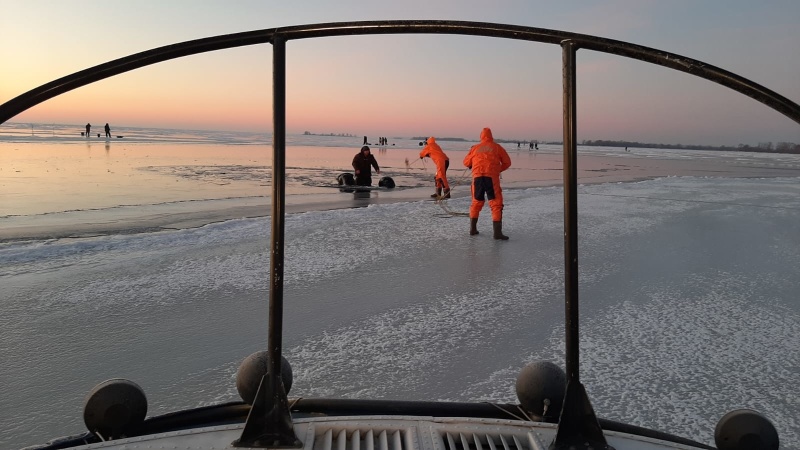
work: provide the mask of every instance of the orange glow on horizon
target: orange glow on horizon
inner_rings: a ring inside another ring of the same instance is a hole
[[[558,46],[470,36],[434,35],[381,35],[367,37],[355,36],[291,41],[287,45],[287,131],[291,133],[313,132],[402,137],[429,135],[472,138],[485,126],[491,126],[500,139],[562,140],[561,53]],[[48,101],[11,119],[16,122],[80,124],[106,122],[118,126],[256,131],[272,130],[272,48],[267,44],[201,54],[157,64],[94,83]],[[743,96],[697,78],[654,65],[589,51],[580,51],[578,67],[578,139],[607,139],[709,144],[755,143],[765,141],[800,141],[800,132],[792,121]],[[34,87],[88,67],[170,43],[242,30],[243,23],[210,21],[214,26],[165,29],[154,26],[152,35],[118,25],[103,39],[75,34],[56,34],[60,22],[45,18],[35,26],[1,22],[20,39],[0,50],[1,59],[16,62],[0,85],[0,103]],[[729,59],[719,66],[735,70],[740,63],[745,72],[767,77],[768,86],[791,98],[797,98],[797,82],[783,80],[781,73],[796,73],[789,58],[771,62],[788,65],[779,70],[764,70],[769,64],[752,65],[740,58]],[[648,20],[616,23],[616,28],[587,19],[584,31],[619,29],[620,39],[648,43],[625,34],[628,25],[652,23]],[[682,52],[680,45],[659,34],[651,36],[664,50]],[[699,59],[730,56],[723,52],[698,53]],[[75,13],[69,7],[52,5],[66,16]],[[718,29],[717,44],[730,34]],[[767,58],[760,53],[748,52],[760,60]],[[141,14],[137,8],[127,8],[129,14]]]

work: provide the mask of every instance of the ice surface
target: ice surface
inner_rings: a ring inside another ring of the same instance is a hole
[[[800,188],[796,179],[724,179],[677,177],[635,183],[582,186],[579,194],[582,380],[599,415],[711,442],[716,421],[728,410],[744,407],[760,410],[777,425],[785,449],[798,448],[800,399],[794,390],[800,377],[800,279]],[[493,241],[488,209],[479,220],[480,236],[469,237],[467,218],[446,216],[434,202],[413,202],[289,215],[286,225],[284,348],[295,374],[292,396],[514,401],[514,382],[519,368],[540,358],[563,364],[563,191],[558,187],[506,191],[504,230],[511,241]],[[234,374],[243,357],[266,346],[269,220],[244,219],[177,231],[0,245],[2,326],[0,379],[6,384],[0,407],[0,447],[21,446],[82,430],[81,401],[93,385],[111,377],[126,377],[145,387],[151,415],[236,398]],[[459,213],[467,210],[468,199],[453,199],[448,206]]]

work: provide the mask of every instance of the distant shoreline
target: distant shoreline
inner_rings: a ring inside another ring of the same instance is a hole
[[[316,133],[307,131],[303,131],[302,135],[307,136],[316,136],[337,137],[355,137],[357,136],[349,133]]]
[[[454,137],[436,137],[434,138],[438,141],[443,141],[466,142],[477,142],[474,140],[470,140],[462,138]],[[414,140],[418,140],[425,141],[429,138],[427,137],[412,137],[409,139]]]
[[[667,144],[617,140],[601,140],[583,139],[577,145],[590,146],[628,148],[640,148],[689,150],[734,151],[757,153],[800,154],[800,144],[789,142],[762,142],[755,145],[741,143],[737,145]],[[0,125],[0,141],[12,142],[21,138],[54,136],[57,129],[63,138],[65,132],[76,141],[87,140],[79,133],[85,129],[83,125],[9,121]],[[256,141],[268,145],[271,141],[271,131],[258,131],[206,130],[119,126],[111,128],[115,139],[120,130],[131,130],[134,136],[124,136],[135,140],[137,130],[180,131],[194,133],[207,137],[215,135],[226,136],[232,133],[241,134],[250,138],[257,137]],[[562,141],[555,141],[535,139],[512,139],[496,137],[497,143],[508,144],[521,143],[528,144],[532,142],[545,145],[563,145]],[[358,138],[362,136],[349,133],[320,133],[305,131],[301,133],[287,133],[294,136],[342,137],[350,138]],[[459,137],[436,137],[436,141],[451,142],[477,142],[477,139],[467,139]],[[397,137],[393,140],[426,141],[429,136]],[[219,140],[211,139],[210,143],[220,143]],[[203,143],[193,141],[190,143]]]

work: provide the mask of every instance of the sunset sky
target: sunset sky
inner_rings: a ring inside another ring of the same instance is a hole
[[[319,22],[398,19],[450,19],[515,24],[590,34],[631,42],[688,56],[739,74],[800,103],[800,0],[668,0],[461,1],[441,0],[363,1],[169,0],[102,1],[90,0],[0,0],[0,103],[54,79],[117,58],[164,45],[221,34]],[[561,48],[556,45],[451,35],[333,37],[288,42],[287,46],[287,123],[289,132],[346,133],[375,136],[404,137],[424,135],[474,137],[487,125],[502,139],[561,140]],[[578,138],[690,144],[728,145],[786,141],[800,143],[800,125],[754,100],[711,82],[650,64],[581,49],[578,53]],[[151,66],[86,86],[51,100],[13,118],[13,122],[80,124],[228,130],[271,131],[271,45],[265,44],[187,57]]]

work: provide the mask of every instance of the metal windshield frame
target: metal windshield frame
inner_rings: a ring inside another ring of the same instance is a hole
[[[577,50],[586,49],[633,59],[659,65],[706,79],[755,99],[800,124],[800,105],[767,88],[733,73],[692,58],[627,42],[583,34],[524,26],[463,21],[428,20],[389,20],[311,24],[267,29],[197,39],[156,48],[107,62],[52,81],[22,94],[0,105],[0,125],[20,113],[51,98],[92,83],[146,66],[191,55],[238,47],[269,43],[273,45],[273,141],[272,230],[270,249],[270,276],[268,349],[270,365],[264,384],[273,397],[264,399],[274,405],[287,399],[280,380],[282,344],[285,198],[286,106],[286,42],[294,40],[338,36],[393,34],[440,34],[480,36],[554,44],[562,47],[563,112],[565,301],[566,323],[566,354],[567,390],[557,436],[552,448],[568,448],[576,435],[580,443],[591,441],[599,448],[608,448],[579,378],[577,178],[576,57]],[[254,428],[286,428],[285,418],[277,417],[266,418],[262,419]],[[256,429],[247,441],[244,436],[251,421],[249,417],[241,444],[255,444],[267,436]],[[296,445],[291,436],[268,435],[275,442],[286,439],[286,446]]]

